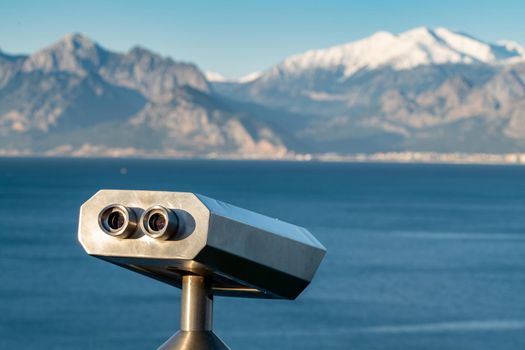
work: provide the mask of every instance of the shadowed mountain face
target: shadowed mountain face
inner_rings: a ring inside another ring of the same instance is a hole
[[[0,149],[16,152],[44,154],[102,155],[134,155],[139,154],[185,156],[195,156],[211,154],[248,155],[269,157],[287,153],[284,143],[271,127],[248,114],[231,108],[217,96],[211,96],[208,82],[196,66],[162,57],[145,49],[137,47],[124,54],[108,51],[82,35],[68,35],[58,42],[29,56],[11,56],[0,52]]]
[[[107,50],[82,35],[68,35],[58,42],[29,56],[15,56],[0,52],[0,154],[137,155],[247,157],[278,158],[296,152],[335,152],[342,153],[400,151],[469,152],[525,152],[525,49],[513,42],[488,43],[470,36],[445,29],[418,28],[398,35],[382,32],[352,43],[292,56],[266,71],[235,82],[222,80],[210,83],[195,65],[173,61],[138,46],[122,54]]]
[[[525,151],[525,50],[515,43],[489,44],[466,35],[442,29],[417,28],[396,36],[389,33],[381,32],[356,42],[322,50],[311,51],[291,57],[247,82],[216,82],[212,85],[217,93],[234,100],[249,101],[293,114],[300,123],[290,131],[296,142],[309,152],[368,152],[404,150],[450,152],[502,152]],[[288,121],[281,118],[269,118],[277,126],[290,126]]]

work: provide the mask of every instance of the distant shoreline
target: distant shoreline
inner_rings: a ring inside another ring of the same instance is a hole
[[[470,164],[487,165],[525,165],[525,153],[510,153],[502,154],[480,153],[447,153],[425,152],[382,152],[367,154],[362,153],[354,154],[339,154],[333,153],[311,154],[300,154],[290,153],[276,157],[259,154],[247,154],[243,155],[235,154],[182,154],[142,153],[132,154],[125,152],[114,151],[98,154],[37,154],[29,152],[21,152],[0,150],[0,158],[34,158],[38,159],[53,158],[98,159],[141,159],[164,160],[196,160],[253,161],[300,162],[358,163],[385,163],[408,164],[451,164],[466,165]]]

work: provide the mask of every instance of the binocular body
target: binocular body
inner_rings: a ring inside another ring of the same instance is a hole
[[[325,247],[306,229],[197,194],[172,192],[100,190],[80,208],[79,240],[88,254],[180,288],[182,276],[189,273],[210,277],[213,294],[251,297],[295,299],[311,281],[325,253]]]

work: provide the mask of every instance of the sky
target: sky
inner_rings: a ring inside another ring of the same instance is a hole
[[[458,30],[488,41],[513,40],[525,46],[525,1],[508,0],[492,1],[449,0],[345,1],[318,0],[288,1],[280,0],[246,1],[183,1],[91,0],[82,2],[57,0],[40,1],[22,0],[11,1],[1,0],[0,5],[0,50],[10,53],[31,53],[58,40],[67,33],[76,32],[83,33],[108,49],[126,51],[137,44],[178,60],[196,63],[202,70],[211,70],[231,78],[237,78],[252,72],[264,70],[290,56],[311,49],[323,48],[356,40],[382,30],[399,33],[421,25],[433,28],[442,26],[454,30]]]

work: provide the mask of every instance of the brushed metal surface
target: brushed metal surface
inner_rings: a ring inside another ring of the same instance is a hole
[[[197,194],[176,192],[109,190],[101,190],[81,206],[78,238],[85,250],[91,255],[180,288],[184,274],[198,274],[206,277],[214,294],[227,296],[295,299],[309,284],[325,254],[325,247],[306,229]],[[99,222],[100,211],[113,204],[125,207],[139,219],[148,208],[161,206],[175,213],[178,220],[177,234],[167,239],[157,239],[146,234],[143,225],[135,225],[133,231],[127,238],[115,237],[104,232]]]
[[[194,332],[179,331],[158,348],[158,350],[229,350],[230,348],[217,336],[211,331],[192,331]]]
[[[204,277],[195,275],[187,275],[183,277],[183,285],[181,299],[181,316],[180,327],[182,331],[212,331],[213,303],[213,295],[210,287]]]
[[[204,277],[195,275],[187,275],[182,278],[181,312],[180,331],[165,342],[159,349],[183,350],[192,349],[210,350],[229,349],[212,331],[213,307],[213,296],[208,282]]]

